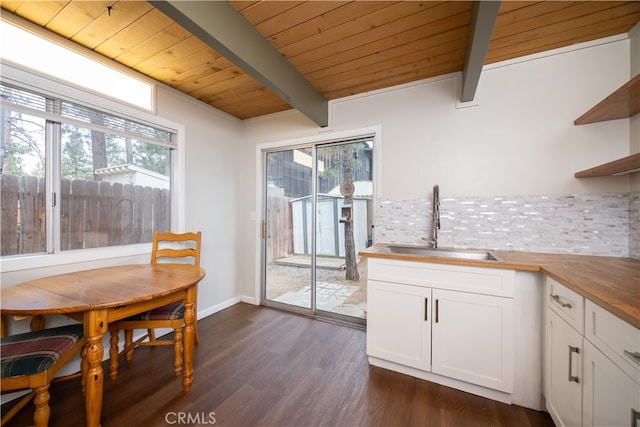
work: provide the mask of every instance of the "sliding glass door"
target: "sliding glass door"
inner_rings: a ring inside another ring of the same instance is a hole
[[[263,304],[360,323],[366,318],[366,262],[361,261],[358,252],[371,244],[373,186],[372,182],[373,142],[369,137],[355,140],[265,152],[263,247]]]

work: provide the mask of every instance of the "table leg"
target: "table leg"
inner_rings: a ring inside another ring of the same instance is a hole
[[[107,320],[106,311],[90,311],[85,314],[84,328],[87,338],[86,351],[82,351],[86,358],[86,364],[87,370],[85,380],[85,400],[86,422],[87,427],[99,427],[101,414],[104,374],[102,367],[102,363],[104,352],[102,341],[103,334],[106,332]]]
[[[190,391],[193,380],[193,350],[194,352],[195,330],[194,326],[195,320],[195,298],[197,291],[197,286],[192,286],[187,291],[187,295],[185,301],[185,307],[184,320],[185,324],[183,342],[183,390],[186,392]]]

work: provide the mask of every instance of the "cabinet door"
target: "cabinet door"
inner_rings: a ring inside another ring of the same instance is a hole
[[[557,426],[580,426],[582,422],[582,371],[583,339],[581,335],[547,306],[545,362],[545,369],[546,407]]]
[[[368,280],[367,355],[376,357],[426,371],[430,371],[431,341],[431,329],[430,322],[431,318],[430,301],[431,290],[428,288]]]
[[[432,330],[432,372],[509,393],[513,390],[514,324],[512,299],[435,289],[432,292],[433,303]]]
[[[640,425],[640,385],[628,376],[624,372],[587,340],[584,341],[583,419],[584,426],[590,426],[627,427]]]

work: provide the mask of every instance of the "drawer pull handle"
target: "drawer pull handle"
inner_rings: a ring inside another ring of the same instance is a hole
[[[560,296],[556,294],[552,294],[551,297],[553,300],[563,308],[568,308],[570,309],[572,307],[570,303],[564,303],[560,300]]]
[[[640,352],[631,352],[627,350],[623,350],[624,354],[636,363],[640,365]]]
[[[436,311],[435,316],[435,322],[438,323],[439,323],[439,301],[437,298],[435,301],[435,307]]]
[[[579,377],[577,376],[573,376],[572,373],[573,368],[572,367],[572,353],[574,353],[579,354],[580,352],[579,348],[570,345],[568,346],[569,350],[569,362],[568,377],[568,381],[571,382],[579,383]]]
[[[427,321],[428,321],[428,298],[425,298],[424,315],[424,320]]]

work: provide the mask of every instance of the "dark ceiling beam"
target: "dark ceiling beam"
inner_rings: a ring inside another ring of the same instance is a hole
[[[500,5],[500,1],[486,0],[472,2],[471,18],[470,20],[467,47],[465,54],[465,60],[462,75],[462,84],[461,101],[466,102],[473,101],[475,95],[494,27]]]
[[[226,1],[193,1],[171,0],[151,0],[151,4],[197,37],[205,43],[320,126],[328,126],[328,102],[320,92],[314,87],[232,6]]]

